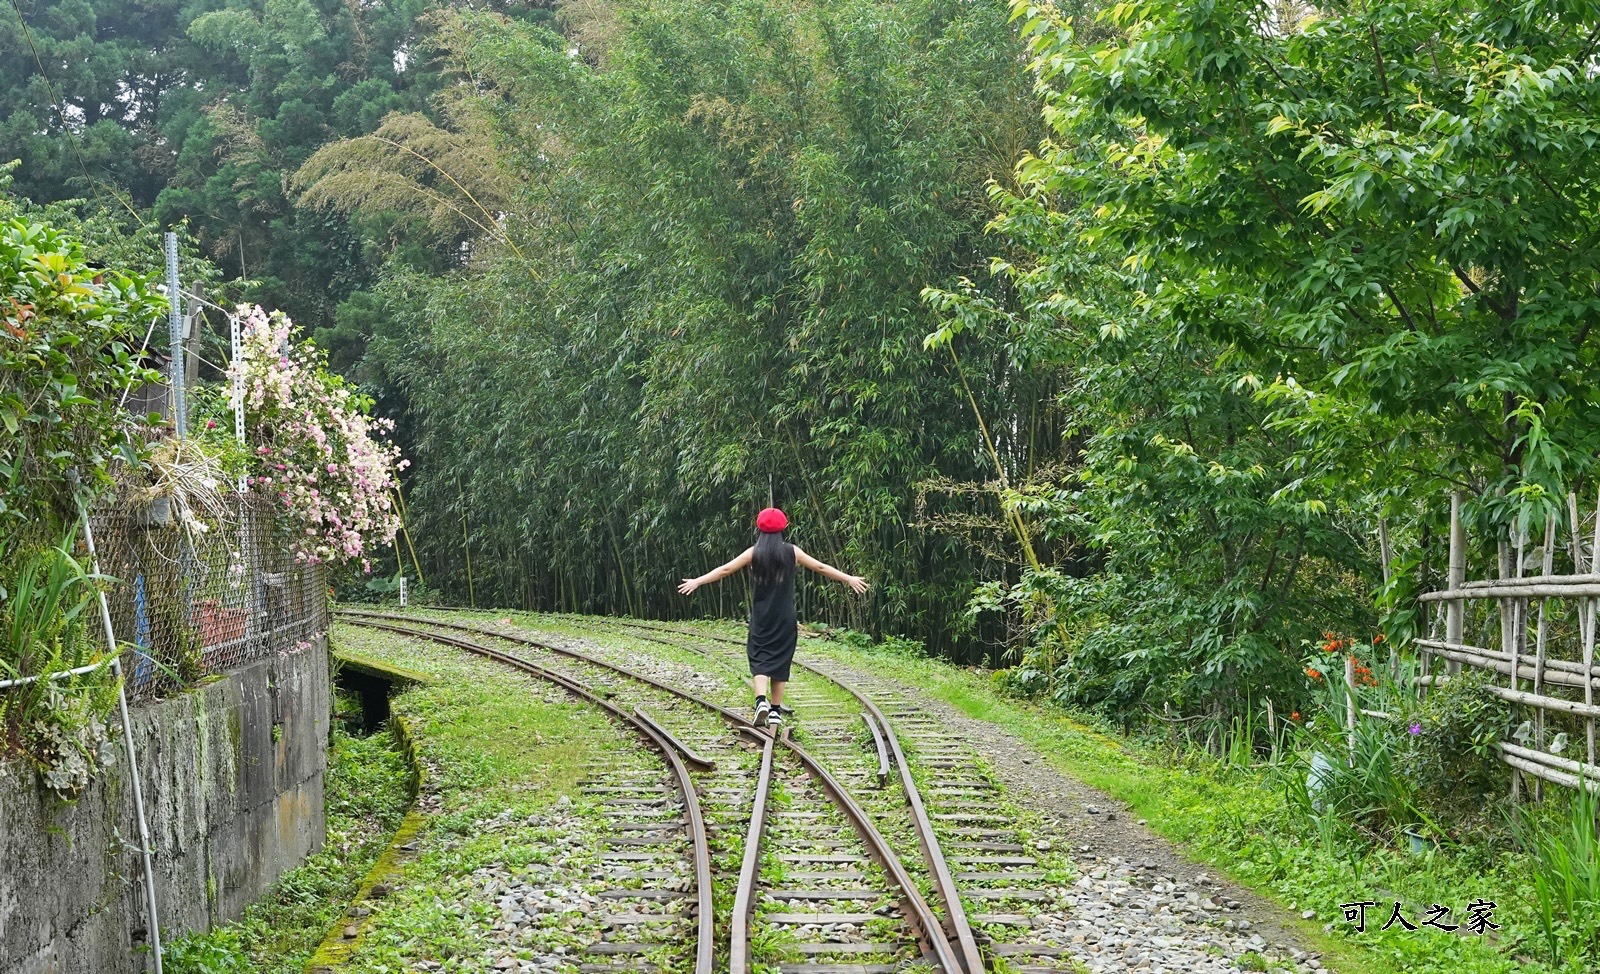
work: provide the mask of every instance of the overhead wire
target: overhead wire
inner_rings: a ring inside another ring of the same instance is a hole
[[[61,122],[62,128],[82,172],[97,200],[100,201],[101,182],[90,173],[78,141],[46,70],[19,0],[10,0],[13,9],[17,15],[24,39],[32,55],[40,77],[44,84],[52,106]],[[131,202],[120,197],[113,188],[106,186],[113,200],[126,209],[143,228],[148,226]]]
[[[9,0],[17,16],[23,37],[31,53],[41,80],[44,85],[52,107],[60,121],[63,132],[85,179],[98,202],[103,202],[101,181],[96,179],[89,170],[80,145],[48,73],[19,0]],[[111,198],[129,212],[143,229],[150,226],[129,200],[124,200],[113,188],[106,186]],[[232,316],[234,312],[187,290],[179,290],[182,297]],[[156,322],[152,321],[138,351],[147,351],[154,334]],[[224,369],[195,352],[191,352],[203,363],[220,370]],[[126,390],[122,399],[124,405],[129,394]]]

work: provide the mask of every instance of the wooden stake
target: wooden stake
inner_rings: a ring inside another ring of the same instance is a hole
[[[1540,598],[1537,617],[1536,658],[1533,680],[1533,694],[1543,695],[1547,649],[1547,611],[1548,599]],[[1556,535],[1554,514],[1547,518],[1541,574],[1548,577],[1553,572]],[[1545,745],[1545,712],[1543,708],[1535,709],[1535,742],[1538,749],[1543,750]],[[1543,778],[1534,781],[1535,801],[1543,801]]]
[[[1466,567],[1466,542],[1462,514],[1463,494],[1458,490],[1451,493],[1451,505],[1447,588],[1453,591],[1459,590],[1465,581]],[[1446,611],[1446,641],[1453,643],[1463,642],[1465,600],[1455,599],[1448,603]],[[1451,661],[1447,664],[1449,673],[1453,675],[1460,673],[1462,664],[1457,661]]]

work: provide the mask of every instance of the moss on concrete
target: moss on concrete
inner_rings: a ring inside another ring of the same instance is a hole
[[[329,974],[353,954],[368,926],[370,918],[347,918],[341,920],[330,929],[306,965],[307,974]],[[410,843],[422,829],[426,820],[418,810],[408,811],[386,848],[363,879],[351,903],[358,903],[369,898],[377,885],[397,871],[403,851],[401,847]],[[351,926],[355,928],[353,937],[349,935]]]

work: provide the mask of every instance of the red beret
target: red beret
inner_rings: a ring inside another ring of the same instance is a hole
[[[777,533],[783,531],[788,526],[788,520],[784,512],[776,508],[766,508],[760,512],[756,520],[757,529],[764,533]]]

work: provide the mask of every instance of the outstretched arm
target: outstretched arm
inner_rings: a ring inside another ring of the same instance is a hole
[[[749,565],[752,558],[753,546],[721,566],[699,577],[687,579],[683,579],[678,589],[680,594],[688,595],[705,583],[716,581],[736,573]]]
[[[807,554],[798,546],[794,546],[796,563],[808,569],[846,585],[858,594],[866,593],[869,585],[863,577],[851,575],[818,560]]]

